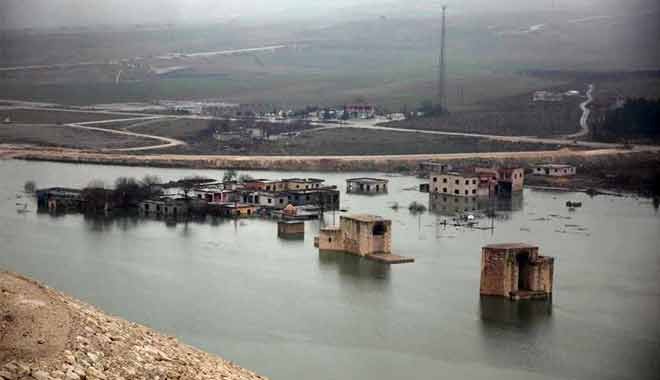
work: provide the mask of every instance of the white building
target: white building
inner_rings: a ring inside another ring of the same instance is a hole
[[[544,164],[542,165],[538,165],[534,167],[533,172],[534,175],[549,176],[555,177],[576,176],[576,167],[571,165],[559,164]]]

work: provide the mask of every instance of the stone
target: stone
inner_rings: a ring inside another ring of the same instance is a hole
[[[70,370],[70,371],[67,372],[65,376],[65,380],[80,380],[80,376],[76,373],[75,372]]]
[[[99,359],[98,356],[91,352],[89,352],[88,351],[87,356],[90,360],[92,363],[96,363]]]
[[[76,363],[76,361],[75,357],[71,354],[66,354],[64,358],[64,362],[72,365]]]
[[[47,372],[40,370],[36,371],[32,371],[31,375],[35,380],[50,380],[51,378]]]
[[[13,373],[6,370],[0,370],[0,379],[10,380],[14,380],[16,377]]]

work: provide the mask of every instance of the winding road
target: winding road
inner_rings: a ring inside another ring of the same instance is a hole
[[[170,148],[182,145],[187,145],[184,141],[160,136],[138,133],[125,130],[120,130],[98,127],[93,125],[99,125],[120,122],[130,122],[134,121],[143,123],[146,121],[153,121],[166,119],[166,117],[158,116],[154,116],[150,117],[145,117],[121,119],[104,120],[98,121],[65,124],[67,126],[73,128],[105,132],[120,135],[145,138],[157,140],[163,142],[163,144],[153,145],[139,147],[110,149],[108,150],[119,152],[129,152],[153,150]],[[125,127],[129,128],[130,126]]]
[[[544,138],[528,136],[510,136],[470,133],[392,128],[380,125],[385,119],[362,120],[341,124],[334,124],[318,122],[311,123],[318,128],[307,131],[312,132],[326,129],[349,128],[433,135],[479,138],[496,141],[545,144],[565,147],[581,147],[589,150],[576,151],[567,149],[530,152],[500,152],[441,154],[382,155],[360,156],[257,156],[199,155],[153,154],[140,156],[117,155],[117,152],[133,152],[165,149],[185,145],[184,141],[171,138],[128,131],[130,127],[160,120],[173,119],[214,119],[210,117],[132,113],[121,113],[105,111],[74,110],[55,105],[48,107],[37,104],[30,105],[25,102],[18,102],[20,108],[43,110],[94,113],[101,115],[116,115],[133,116],[129,118],[92,121],[66,124],[69,127],[158,140],[160,144],[138,147],[104,150],[116,153],[90,152],[83,153],[79,150],[58,150],[43,148],[38,153],[33,149],[26,153],[20,146],[0,145],[0,157],[19,157],[24,154],[38,155],[47,159],[54,159],[59,155],[69,155],[78,159],[84,155],[95,162],[128,159],[144,164],[161,161],[168,162],[229,162],[237,164],[244,164],[258,162],[258,166],[270,167],[274,162],[334,160],[358,162],[375,161],[402,161],[432,159],[467,159],[471,158],[494,159],[516,158],[523,159],[528,158],[608,155],[629,152],[660,152],[660,146],[637,145],[630,149],[626,149],[620,144],[577,140],[590,132],[588,121],[590,114],[589,105],[593,100],[594,85],[590,84],[586,93],[587,99],[579,105],[583,113],[580,122],[580,131],[574,134],[550,138]],[[102,127],[105,123],[137,122],[120,130]]]
[[[567,138],[576,138],[583,137],[589,134],[590,130],[588,122],[591,112],[589,106],[593,101],[593,97],[594,85],[590,84],[586,93],[588,99],[580,104],[580,108],[582,111],[582,115],[580,119],[580,124],[581,130],[575,134],[564,136]]]

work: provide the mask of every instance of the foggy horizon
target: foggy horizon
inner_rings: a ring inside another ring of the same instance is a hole
[[[653,7],[654,3],[650,0],[637,0],[633,2],[625,2],[614,0],[541,0],[534,2],[519,0],[507,0],[496,2],[481,0],[410,1],[398,0],[340,0],[330,3],[318,0],[307,1],[303,5],[294,0],[150,0],[138,2],[123,0],[104,0],[92,3],[84,0],[9,0],[0,5],[1,29],[20,28],[40,28],[109,25],[156,24],[235,21],[250,22],[313,18],[372,17],[376,15],[410,17],[438,13],[441,4],[447,4],[454,13],[473,12],[489,12],[538,11],[546,10],[591,12],[600,14],[606,11],[605,6],[611,11],[625,9],[632,13]]]

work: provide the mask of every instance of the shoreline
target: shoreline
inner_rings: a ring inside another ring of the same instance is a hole
[[[252,380],[266,379],[229,361],[180,342],[176,338],[163,334],[145,326],[113,316],[37,281],[19,274],[0,270],[0,310],[3,316],[0,326],[3,332],[0,336],[0,379],[73,380],[159,378],[239,379]]]
[[[583,150],[562,149],[558,150],[511,152],[493,152],[438,154],[347,156],[252,156],[160,154],[150,155],[113,154],[101,151],[91,151],[71,149],[15,146],[0,146],[0,159],[18,159],[32,161],[47,161],[69,163],[172,168],[253,170],[304,171],[338,172],[347,171],[367,171],[396,172],[415,171],[421,162],[432,160],[455,163],[469,164],[473,162],[500,164],[531,164],[541,162],[568,162],[577,163],[596,160],[622,160],[643,161],[660,157],[660,146],[652,146],[629,150],[614,148]]]

